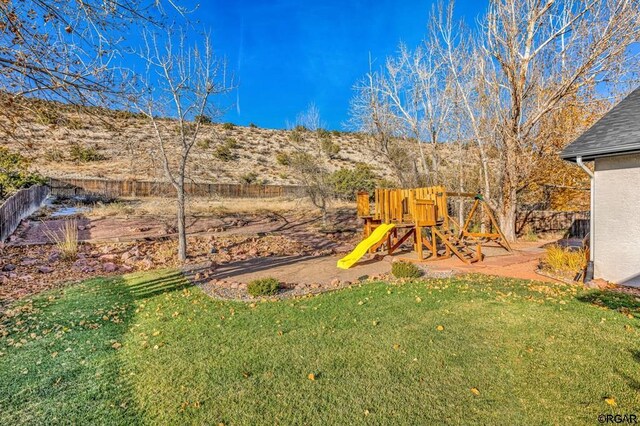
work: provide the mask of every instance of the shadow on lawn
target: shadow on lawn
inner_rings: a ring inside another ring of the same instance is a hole
[[[632,377],[616,368],[614,371],[626,382],[629,387],[637,392],[640,392],[640,381],[633,377]],[[640,364],[640,351],[636,350],[630,350],[631,355],[636,362]]]
[[[624,314],[631,314],[636,318],[640,318],[640,298],[632,295],[615,291],[592,291],[577,298],[579,301],[591,304],[596,306],[618,311]]]
[[[80,285],[70,287],[56,297],[38,297],[31,302],[36,309],[14,317],[0,318],[0,323],[9,334],[5,337],[18,341],[28,338],[30,331],[46,329],[68,329],[62,334],[42,334],[40,342],[30,342],[21,348],[11,346],[0,360],[0,424],[20,424],[27,418],[34,424],[50,424],[52,419],[63,419],[72,423],[85,424],[103,423],[107,419],[110,424],[145,424],[145,412],[138,406],[135,391],[131,384],[129,373],[131,366],[120,349],[127,341],[127,336],[136,317],[136,301],[171,292],[179,291],[190,285],[179,271],[161,271],[152,275],[148,273],[88,280]],[[21,372],[28,365],[28,374]],[[79,314],[85,321],[78,322]],[[0,349],[4,346],[0,337]]]
[[[132,283],[127,283],[126,288],[129,294],[136,300],[152,297],[156,295],[175,291],[179,291],[183,289],[191,286],[191,284],[180,271],[167,273],[155,278]]]

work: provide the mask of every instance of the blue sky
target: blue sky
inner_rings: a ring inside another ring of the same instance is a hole
[[[327,0],[323,2],[308,2],[289,0],[242,0],[236,1],[213,0],[203,2],[191,18],[199,21],[196,25],[210,31],[216,51],[225,56],[239,84],[238,89],[225,101],[228,109],[223,120],[245,125],[253,123],[266,128],[283,128],[313,101],[319,109],[328,129],[342,129],[348,117],[349,101],[353,94],[352,87],[368,70],[369,53],[380,65],[388,55],[394,54],[400,41],[411,47],[418,45],[425,33],[428,14],[434,1],[428,0],[408,0],[404,1],[384,0]],[[469,22],[481,14],[486,2],[464,0],[457,3],[455,11]]]

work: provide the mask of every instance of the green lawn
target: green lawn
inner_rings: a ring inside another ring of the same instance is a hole
[[[475,276],[451,280],[432,280],[403,284],[373,283],[305,299],[250,304],[222,302],[210,299],[197,288],[188,287],[176,272],[165,271],[89,281],[18,304],[2,320],[0,344],[0,424],[219,424],[505,424],[597,424],[598,413],[640,413],[640,300],[630,297],[581,291],[571,287]]]

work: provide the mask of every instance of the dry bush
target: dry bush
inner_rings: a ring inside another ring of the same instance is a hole
[[[557,245],[552,245],[546,249],[542,262],[545,268],[552,271],[567,272],[577,272],[583,269],[586,265],[586,258],[584,250],[569,250]]]
[[[132,206],[126,203],[120,202],[112,202],[114,203],[102,204],[98,204],[89,211],[87,215],[94,217],[100,217],[123,216],[129,216],[135,213],[137,211]]]
[[[45,233],[49,240],[56,245],[61,254],[62,259],[67,260],[72,260],[76,259],[78,251],[78,229],[76,220],[73,219],[65,221],[60,233],[49,230],[45,227]]]

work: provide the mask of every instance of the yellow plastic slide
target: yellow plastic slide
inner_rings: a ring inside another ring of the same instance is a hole
[[[380,224],[371,235],[359,243],[353,251],[341,259],[337,263],[337,267],[341,269],[347,269],[354,265],[360,258],[366,254],[371,247],[386,237],[387,233],[396,226],[393,224]]]

